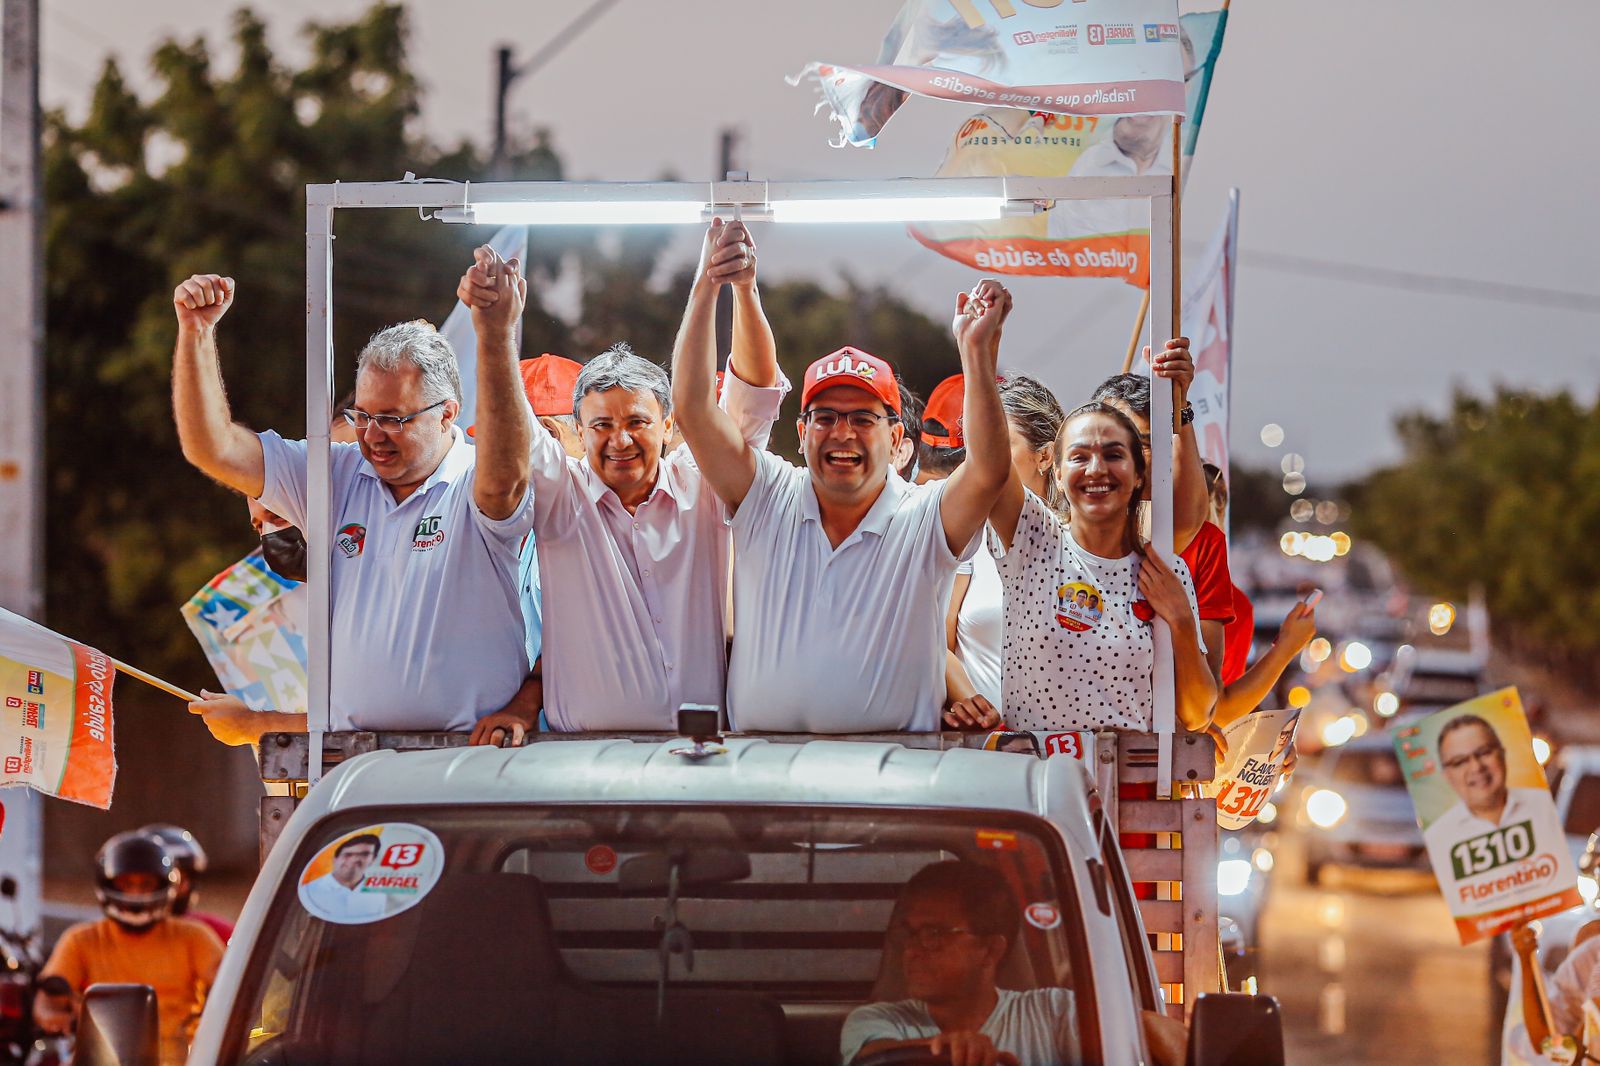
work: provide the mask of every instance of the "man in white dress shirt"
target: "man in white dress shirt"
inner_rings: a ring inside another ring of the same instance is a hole
[[[1431,854],[1444,854],[1457,843],[1532,818],[1543,816],[1550,806],[1550,795],[1542,789],[1508,789],[1505,746],[1488,722],[1477,715],[1465,714],[1448,721],[1441,730],[1437,743],[1437,757],[1445,778],[1461,799],[1432,822],[1424,832]]]
[[[339,843],[334,855],[330,872],[306,884],[301,892],[309,910],[318,917],[339,923],[361,923],[381,917],[386,910],[386,896],[380,892],[361,892],[366,870],[375,859],[381,842],[377,834],[365,833]]]

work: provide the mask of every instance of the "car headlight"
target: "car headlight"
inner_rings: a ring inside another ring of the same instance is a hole
[[[1318,789],[1311,793],[1306,800],[1306,812],[1313,824],[1323,829],[1331,829],[1343,819],[1347,811],[1347,804],[1341,795],[1331,789]]]
[[[1600,895],[1600,885],[1593,876],[1580,875],[1577,879],[1577,886],[1585,904],[1593,904]]]
[[[1251,861],[1244,859],[1228,859],[1218,863],[1218,892],[1220,896],[1236,896],[1242,894],[1247,888],[1254,870]]]

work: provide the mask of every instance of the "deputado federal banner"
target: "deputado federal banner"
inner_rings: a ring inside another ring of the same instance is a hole
[[[1229,207],[1217,232],[1203,254],[1198,268],[1187,272],[1188,283],[1182,309],[1182,329],[1191,340],[1196,372],[1188,394],[1195,411],[1194,430],[1202,457],[1222,469],[1225,483],[1231,484],[1229,457],[1230,424],[1229,416],[1231,357],[1233,338],[1233,298],[1237,243],[1238,193],[1236,189],[1230,192]]]
[[[1171,122],[1165,115],[1064,115],[1005,107],[988,107],[967,119],[959,129],[937,172],[937,177],[1014,176],[1157,176],[1173,174]],[[982,271],[1013,275],[1115,277],[1141,288],[1148,287],[1148,208],[1145,201],[1061,201],[1042,214],[978,223],[929,223],[907,226],[911,235],[930,249]],[[1182,152],[1186,170],[1196,146],[1211,81],[1226,26],[1226,12],[1188,14],[1181,18],[1179,43],[1186,83],[1187,117]]]
[[[1223,731],[1228,750],[1224,765],[1216,776],[1216,795],[1219,826],[1229,830],[1241,829],[1254,822],[1273,794],[1295,736],[1299,712],[1294,710],[1252,712]]]
[[[868,65],[809,64],[791,83],[814,78],[841,131],[841,143],[869,147],[909,93],[977,104],[1069,115],[1185,114],[1183,59],[1176,0],[1078,0],[1050,5],[1004,0],[907,0],[882,42],[876,63]]]
[[[48,795],[109,809],[116,772],[112,715],[112,690],[116,674],[109,658],[101,652],[68,639],[15,614],[0,609],[0,695],[5,703],[0,715],[0,786],[26,785]]]
[[[1397,732],[1394,744],[1410,790],[1436,876],[1452,912],[1463,945],[1491,937],[1524,922],[1581,905],[1574,864],[1543,771],[1533,754],[1532,737],[1515,688],[1507,688],[1430,715]]]

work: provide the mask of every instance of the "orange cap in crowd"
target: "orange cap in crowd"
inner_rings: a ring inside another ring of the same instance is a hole
[[[847,346],[813,363],[806,369],[800,407],[805,410],[816,393],[837,385],[850,385],[871,393],[887,405],[897,415],[902,412],[899,389],[893,370],[886,361],[853,347]]]
[[[951,448],[965,447],[961,424],[964,410],[964,378],[960,373],[942,380],[932,391],[923,412],[923,427],[920,436],[922,442],[932,447]]]
[[[574,414],[572,395],[582,364],[558,355],[545,353],[538,357],[519,361],[519,370],[526,396],[536,416],[560,416]],[[469,436],[475,436],[476,425],[466,430]]]

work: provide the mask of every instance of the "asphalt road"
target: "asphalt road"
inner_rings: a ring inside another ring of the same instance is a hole
[[[1322,886],[1306,886],[1292,838],[1284,845],[1262,920],[1260,961],[1261,991],[1277,996],[1284,1010],[1288,1061],[1295,1066],[1329,1063],[1498,1063],[1498,1019],[1488,1019],[1488,953],[1485,945],[1459,946],[1449,912],[1430,877],[1409,872],[1326,869]]]

